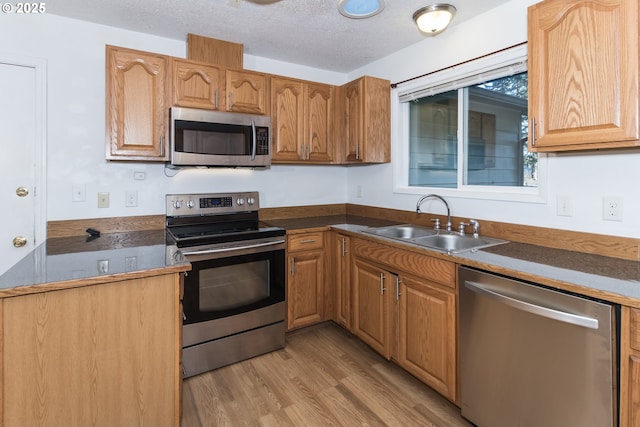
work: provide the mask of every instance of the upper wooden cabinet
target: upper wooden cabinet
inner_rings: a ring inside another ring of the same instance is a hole
[[[112,160],[144,160],[165,161],[169,159],[168,152],[165,148],[168,136],[168,107],[167,103],[169,90],[169,58],[165,56],[122,48],[106,46],[106,158]]]
[[[225,86],[226,92],[226,110],[229,111],[265,115],[269,113],[268,108],[268,95],[267,78],[266,74],[262,73],[244,70],[227,70],[225,74],[226,82]]]
[[[390,81],[368,76],[364,76],[341,87],[341,105],[338,113],[342,119],[337,129],[336,137],[342,141],[339,152],[339,163],[384,163],[390,161]]]
[[[271,92],[271,109],[273,136],[273,151],[272,158],[273,162],[292,163],[330,163],[333,159],[333,136],[332,132],[333,112],[332,103],[333,99],[333,86],[324,84],[303,81],[289,78],[272,76],[270,80]]]
[[[561,151],[626,147],[639,145],[639,39],[638,0],[547,0],[530,7],[528,17],[529,147],[533,151]]]
[[[224,69],[215,66],[177,58],[172,58],[172,68],[173,76],[172,105],[186,107],[216,110],[224,109],[224,105],[225,97],[222,82],[224,75]]]

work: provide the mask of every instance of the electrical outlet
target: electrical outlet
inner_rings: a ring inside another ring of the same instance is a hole
[[[356,188],[356,197],[358,198],[362,198],[363,196],[363,192],[362,187],[359,183]]]
[[[603,199],[603,219],[610,221],[623,221],[623,201],[622,197],[609,196],[605,196]]]
[[[108,273],[109,269],[109,260],[98,260],[98,266],[97,264],[98,273],[103,274],[104,274]]]
[[[557,198],[557,216],[573,217],[573,212],[572,201],[570,196],[562,195],[563,196],[558,195]]]
[[[126,191],[125,194],[125,207],[136,207],[138,204],[138,198],[137,191]]]
[[[98,195],[98,208],[108,208],[109,206],[109,193],[107,192],[99,192]]]

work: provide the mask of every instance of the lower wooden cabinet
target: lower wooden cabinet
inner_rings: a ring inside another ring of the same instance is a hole
[[[456,337],[457,317],[455,264],[425,255],[354,237],[352,241],[353,254],[352,275],[353,297],[352,332],[386,358],[396,360],[398,364],[450,400],[455,402],[457,398],[457,356]]]
[[[620,380],[620,427],[634,427],[640,425],[640,310],[622,306],[622,313]]]
[[[334,238],[333,243],[335,251],[335,264],[333,274],[333,279],[336,286],[333,290],[335,297],[335,322],[351,331],[352,319],[352,308],[351,310],[352,299],[351,272],[352,268],[351,247],[351,238],[347,235],[334,233]]]
[[[363,259],[355,257],[353,265],[353,321],[352,332],[379,353],[389,360],[391,354],[390,335],[389,326],[390,322],[389,309],[389,300],[386,296],[387,287],[389,282],[397,277],[385,269],[379,267]]]
[[[179,426],[181,376],[179,371],[180,335],[179,274],[163,275],[6,298],[2,300],[2,426]]]
[[[287,245],[288,257],[287,292],[287,331],[323,321],[325,263],[324,246],[324,232],[311,232],[301,234],[289,235]]]
[[[437,391],[451,400],[455,401],[456,368],[456,297],[454,291],[422,279],[414,278],[404,274],[399,278],[398,313],[397,343],[398,349],[397,358],[398,364]]]

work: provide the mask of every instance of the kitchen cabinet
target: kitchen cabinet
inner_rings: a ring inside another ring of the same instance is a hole
[[[387,289],[389,283],[397,280],[397,276],[387,270],[355,256],[353,266],[353,333],[361,339],[376,351],[389,360],[391,353],[390,334],[389,327],[390,323],[388,294]]]
[[[106,46],[106,159],[114,160],[165,161],[169,159],[166,144],[168,140],[168,107],[167,103],[170,84],[169,57],[155,54],[117,47]]]
[[[290,330],[321,322],[323,318],[325,264],[324,245],[324,232],[310,232],[298,234],[289,235],[287,239],[288,270],[287,279],[287,329]]]
[[[455,402],[456,382],[456,298],[455,291],[426,278],[416,278],[406,274],[401,274],[399,282],[399,294],[397,298],[398,310],[398,364],[450,400]]]
[[[273,144],[274,148],[272,160],[277,163],[330,163],[333,159],[333,136],[332,132],[333,112],[332,104],[333,100],[333,87],[329,85],[282,77],[272,76],[270,80],[271,92],[271,104],[272,126],[274,131]]]
[[[623,306],[621,310],[621,347],[620,380],[620,427],[631,427],[640,425],[640,310],[633,308]]]
[[[2,316],[2,382],[3,426],[117,426],[179,426],[181,375],[179,369],[181,344],[180,337],[179,274],[165,274],[32,294],[2,299],[0,305]]]
[[[215,110],[220,110],[224,108],[224,103],[225,97],[222,84],[225,70],[215,66],[177,58],[172,58],[173,83],[172,98],[172,106],[177,106]]]
[[[335,299],[335,308],[336,312],[335,317],[336,323],[351,331],[352,322],[351,317],[352,312],[351,307],[352,302],[351,269],[352,262],[351,251],[351,239],[348,235],[337,233],[333,233],[334,238],[333,243],[335,251],[334,253],[335,261],[333,275],[334,273],[336,287],[334,291]]]
[[[528,23],[529,127],[529,147],[531,151],[556,151],[615,148],[639,145],[640,113],[638,80],[639,68],[639,25],[637,0],[602,0],[598,1],[546,0],[529,8]]]
[[[336,126],[338,133],[335,138],[341,141],[340,145],[338,163],[385,163],[390,161],[390,81],[368,76],[364,76],[342,86],[340,91],[341,105],[337,113],[340,118],[340,125]]]
[[[402,367],[453,402],[457,400],[457,348],[456,339],[457,317],[455,264],[425,255],[354,237],[352,244],[354,254],[353,271],[353,333],[386,358],[395,360]]]
[[[226,110],[232,112],[248,113],[260,115],[267,115],[269,114],[267,78],[266,74],[252,71],[228,69],[225,73]]]

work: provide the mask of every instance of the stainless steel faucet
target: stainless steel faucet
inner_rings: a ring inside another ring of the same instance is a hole
[[[449,206],[446,200],[442,196],[435,194],[428,194],[421,197],[418,201],[416,205],[416,213],[419,214],[421,213],[420,207],[424,201],[430,198],[434,198],[439,200],[443,202],[447,210],[447,219],[446,230],[450,232],[452,230],[452,226],[450,210]]]

